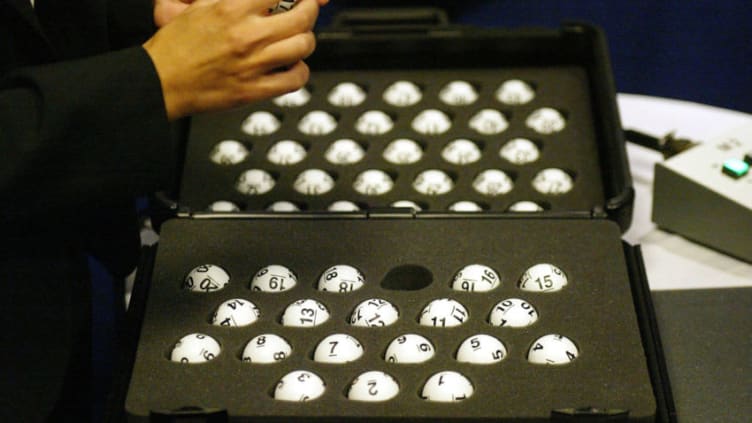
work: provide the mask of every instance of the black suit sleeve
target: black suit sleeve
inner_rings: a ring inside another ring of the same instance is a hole
[[[107,9],[108,25],[111,47],[117,49],[137,44],[143,44],[157,29],[154,22],[153,13],[153,0],[131,0],[127,1],[119,0],[111,0],[107,2]]]

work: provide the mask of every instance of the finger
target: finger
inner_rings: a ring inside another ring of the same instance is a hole
[[[230,15],[238,17],[245,16],[249,14],[264,15],[268,13],[268,10],[276,4],[279,0],[219,0],[217,3],[219,10],[222,14]]]
[[[260,99],[274,97],[290,92],[294,91],[302,87],[308,82],[310,75],[310,70],[306,63],[302,61],[298,61],[287,69],[283,71],[269,73],[254,80],[254,82],[248,86],[249,91],[255,102],[256,98]]]
[[[318,16],[319,10],[318,3],[314,0],[299,0],[295,7],[289,11],[268,16],[263,19],[266,28],[273,29],[272,39],[275,40],[286,38],[294,34],[313,30]]]
[[[273,70],[284,66],[288,66],[304,59],[311,55],[315,49],[316,41],[313,32],[306,32],[268,45],[256,51],[240,64],[242,68],[251,71],[250,73],[240,72],[252,77],[268,73]]]

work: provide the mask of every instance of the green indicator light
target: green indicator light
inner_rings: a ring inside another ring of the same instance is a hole
[[[724,173],[735,178],[739,178],[743,176],[748,173],[750,169],[750,165],[743,160],[735,159],[729,159],[724,162],[723,167],[723,173]]]

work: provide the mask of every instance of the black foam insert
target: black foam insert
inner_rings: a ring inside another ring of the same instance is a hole
[[[176,219],[163,225],[125,408],[131,421],[148,420],[149,411],[195,407],[226,410],[231,421],[351,421],[364,418],[374,421],[528,421],[547,420],[554,409],[590,407],[628,410],[630,421],[654,421],[656,406],[637,321],[619,230],[615,222],[584,219],[377,219],[306,219]],[[430,375],[442,370],[456,370],[470,379],[476,391],[468,399],[454,403],[434,403],[421,399],[418,392]],[[345,393],[352,379],[366,370],[381,370],[393,376],[400,385],[400,394],[385,403],[366,403],[348,400]],[[270,394],[279,378],[296,368],[312,371],[324,380],[328,390],[318,399],[301,403],[275,400]],[[532,365],[525,357],[535,338],[550,333],[560,333],[574,340],[581,355],[569,364],[558,366]],[[499,363],[488,365],[459,364],[453,356],[462,340],[479,332],[495,336],[505,344],[509,355]],[[382,356],[389,342],[403,333],[418,333],[432,340],[437,355],[423,364],[389,364]],[[223,351],[212,361],[198,365],[169,362],[168,353],[179,338],[197,331],[218,339]],[[318,342],[332,333],[347,333],[360,341],[366,352],[359,360],[345,364],[315,363],[310,356]],[[244,345],[255,336],[269,331],[290,340],[294,352],[284,360],[267,366],[240,361]],[[535,306],[541,318],[531,327],[517,329],[493,327],[486,320],[495,303],[510,297],[522,298]],[[396,324],[381,328],[353,327],[346,321],[355,305],[374,296],[395,303],[401,314]],[[466,306],[470,316],[464,324],[453,328],[421,327],[417,321],[420,311],[431,299],[450,297]],[[555,263],[568,275],[569,285],[556,293],[531,293],[520,290],[516,283],[528,267],[541,262]],[[244,298],[258,305],[262,317],[251,326],[236,328],[211,326],[207,318],[220,303],[231,298]],[[471,263],[483,263],[497,270],[503,285],[488,293],[454,292],[449,285],[457,270]],[[305,328],[283,327],[278,319],[287,305],[301,298],[314,298],[328,306],[332,318],[320,326]],[[319,292],[315,285],[322,271],[335,264],[351,264],[362,271],[367,281],[361,289],[347,293]],[[250,278],[261,268],[274,263],[286,265],[298,274],[298,285],[283,293],[254,292],[249,289]],[[189,292],[181,287],[187,272],[201,264],[217,264],[228,271],[232,279],[226,288],[212,293]],[[399,280],[414,271],[420,282],[405,289],[394,289]],[[396,269],[404,274],[383,286],[384,278]]]

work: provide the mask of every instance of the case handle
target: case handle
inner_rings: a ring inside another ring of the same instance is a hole
[[[352,30],[373,32],[392,31],[403,31],[407,29],[428,29],[449,26],[449,19],[445,10],[437,8],[400,8],[366,9],[348,9],[339,13],[333,19],[332,27],[337,30]]]

